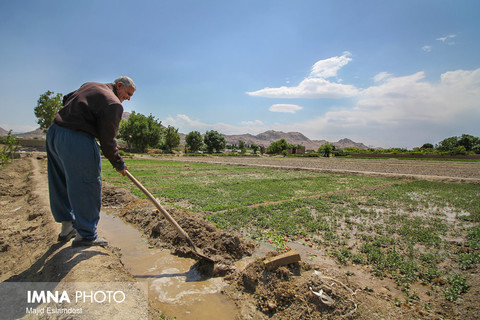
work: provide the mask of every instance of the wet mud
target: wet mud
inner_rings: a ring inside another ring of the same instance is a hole
[[[224,276],[234,271],[236,262],[247,256],[251,256],[255,249],[255,245],[242,239],[240,235],[228,233],[219,229],[212,223],[204,219],[202,215],[166,205],[164,207],[188,235],[192,241],[205,255],[213,260],[214,264],[198,258],[185,240],[181,237],[170,223],[155,207],[149,200],[136,198],[126,190],[120,188],[116,188],[109,184],[103,184],[103,204],[107,207],[119,207],[118,215],[125,221],[134,225],[148,237],[148,241],[154,246],[171,250],[172,254],[182,257],[197,259],[196,269],[208,276]]]

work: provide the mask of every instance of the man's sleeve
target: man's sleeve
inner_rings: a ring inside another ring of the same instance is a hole
[[[115,138],[118,132],[119,126],[123,112],[123,107],[119,104],[112,104],[103,109],[97,123],[99,135],[100,145],[104,156],[108,159],[115,169],[120,170],[125,169],[125,164],[123,159],[120,155],[116,140]]]

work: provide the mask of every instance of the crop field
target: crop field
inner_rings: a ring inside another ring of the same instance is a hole
[[[410,293],[409,298],[416,299],[411,287],[414,283],[426,285],[432,293],[442,294],[447,300],[456,301],[470,287],[465,275],[480,262],[480,185],[434,182],[393,178],[321,173],[316,172],[153,160],[142,160],[130,159],[128,163],[132,174],[161,201],[202,214],[222,229],[241,232],[247,237],[272,244],[279,250],[288,250],[288,243],[300,239],[313,250],[321,248],[341,266],[365,266],[374,277],[390,279],[402,290]],[[138,196],[143,197],[128,179],[120,176],[108,162],[103,162],[103,179],[118,186],[123,186]]]

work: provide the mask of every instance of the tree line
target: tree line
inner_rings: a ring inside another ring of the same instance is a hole
[[[180,146],[181,140],[178,129],[171,126],[164,127],[161,122],[152,115],[146,116],[133,111],[127,120],[121,120],[117,139],[125,141],[129,150],[140,152],[144,152],[149,148],[156,148],[171,152]],[[319,147],[315,152],[327,157],[333,155],[342,155],[346,153],[365,152],[403,153],[407,152],[428,153],[446,153],[454,155],[480,154],[480,138],[466,134],[447,138],[435,145],[427,143],[410,151],[402,148],[395,148],[383,150],[376,150],[372,149],[362,150],[350,147],[339,149],[334,145],[328,142]],[[233,150],[237,149],[236,145],[227,146],[225,136],[214,130],[209,130],[203,135],[197,131],[192,131],[185,136],[185,152],[194,152],[205,151],[209,153],[222,152],[228,147]],[[41,129],[46,132],[52,123],[56,113],[62,108],[63,94],[46,91],[38,100],[34,112]],[[298,149],[301,145],[291,145],[283,138],[272,143],[266,149],[253,143],[249,146],[243,141],[239,141],[238,149],[244,154],[249,147],[256,154],[258,150],[263,153],[287,155],[288,151]]]

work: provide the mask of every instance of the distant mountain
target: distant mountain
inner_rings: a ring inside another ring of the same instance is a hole
[[[239,141],[243,141],[247,144],[256,144],[260,146],[268,147],[271,143],[279,140],[283,138],[289,143],[295,145],[303,145],[308,150],[317,150],[322,145],[328,141],[324,140],[312,140],[301,133],[297,132],[289,132],[287,133],[279,131],[270,130],[256,135],[247,134],[239,135],[224,135],[228,145],[229,144],[237,144],[238,146]],[[368,147],[362,143],[358,143],[346,138],[340,140],[337,142],[330,142],[339,148],[354,147],[361,149],[367,149]]]
[[[43,129],[38,128],[36,130],[24,133],[16,134],[15,135],[16,137],[24,139],[35,139],[33,138],[40,139],[45,139],[46,137],[46,133],[43,132]]]
[[[7,136],[8,135],[8,131],[7,131],[4,129],[0,127],[0,136]]]
[[[348,147],[355,147],[359,149],[366,149],[370,148],[362,143],[358,143],[346,138],[345,138],[333,143],[336,147],[342,149]]]
[[[324,140],[311,140],[300,132],[289,132],[287,133],[279,131],[270,130],[256,135],[249,134],[235,135],[222,135],[225,137],[227,144],[234,144],[238,146],[239,141],[244,141],[247,145],[256,144],[260,146],[268,147],[271,143],[279,140],[283,138],[289,143],[295,145],[301,145],[305,146],[306,150],[317,150],[322,145],[328,141]],[[330,142],[339,148],[354,147],[361,149],[367,149],[368,147],[362,143],[358,143],[345,138],[335,142]],[[182,143],[185,143],[185,134],[180,133]]]

